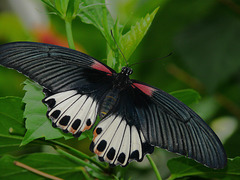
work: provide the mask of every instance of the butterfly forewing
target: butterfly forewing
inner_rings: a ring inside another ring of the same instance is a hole
[[[0,46],[0,64],[9,68],[15,69],[22,73],[49,90],[53,92],[59,92],[66,91],[74,89],[84,92],[95,90],[104,83],[111,80],[111,76],[115,71],[108,67],[104,65],[95,59],[85,54],[71,49],[53,45],[40,43],[24,42],[19,42],[15,43],[11,43]]]
[[[203,164],[212,168],[223,168],[226,164],[226,153],[218,137],[208,125],[192,110],[184,104],[172,96],[161,90],[137,81],[133,80],[133,84],[135,93],[142,93],[142,95],[128,97],[138,97],[138,99],[131,99],[135,104],[134,106],[139,118],[139,122],[143,133],[149,143],[155,146],[167,149],[167,150],[185,155],[202,163]]]

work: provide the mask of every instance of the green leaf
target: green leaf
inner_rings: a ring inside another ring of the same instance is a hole
[[[54,0],[54,4],[52,1],[48,0],[40,0],[43,2],[49,7],[53,10],[53,12],[57,14],[60,17],[65,20],[71,21],[75,18],[77,13],[79,12],[79,6],[81,2],[81,0]]]
[[[103,18],[105,12],[103,11],[107,10],[104,0],[84,0],[80,1],[82,2],[80,9],[80,10],[77,15],[78,15],[83,22],[87,24],[91,24],[95,26],[97,29],[102,30],[103,28],[103,21],[105,21]],[[108,24],[113,25],[113,20],[114,19],[110,18],[110,14],[108,14],[109,19],[106,20],[108,20]]]
[[[120,55],[119,50],[111,35],[111,30],[113,31],[113,35],[116,41],[123,53],[127,60],[134,51],[145,35],[152,22],[154,17],[157,12],[158,8],[155,9],[150,15],[148,14],[134,25],[126,34],[122,36],[123,26],[119,25],[118,21],[114,21],[110,14],[110,13],[106,7],[104,0],[84,0],[80,7],[80,11],[78,15],[84,23],[91,24],[95,26],[104,36],[108,43],[108,65],[118,71],[125,63],[124,58]]]
[[[96,28],[100,30],[100,31],[108,42],[111,42],[111,39],[110,30],[113,26],[114,22],[105,4],[105,0],[83,0],[80,2],[82,2],[79,13],[77,15],[81,18],[82,22],[86,23],[87,24],[91,24],[95,26]]]
[[[69,1],[66,13],[66,18],[69,20],[71,20],[75,18],[77,13],[79,10],[80,5],[81,1],[82,0],[76,0],[72,1]]]
[[[127,60],[128,60],[141,41],[145,35],[149,28],[159,8],[158,6],[151,14],[148,14],[134,25],[135,26],[132,26],[130,31],[123,35],[120,41],[120,48],[122,49],[123,53]],[[123,60],[120,60],[120,62],[123,62]]]
[[[19,150],[19,146],[22,140],[21,134],[23,136],[26,130],[24,126],[23,112],[22,107],[23,109],[23,103],[21,102],[21,98],[15,97],[3,97],[5,98],[0,98],[0,154],[8,153],[15,150]],[[12,134],[17,134],[18,136],[14,135]]]
[[[44,172],[61,178],[66,179],[76,180],[85,179],[82,172],[85,170],[84,167],[82,167],[77,163],[67,159],[62,156],[58,155],[41,153],[35,153],[29,155],[18,158],[15,158],[8,155],[3,156],[0,160],[0,179],[6,179],[11,180],[20,179],[30,180],[35,179],[43,179],[43,177],[20,167],[14,165],[14,161],[18,161],[36,169]]]
[[[66,14],[68,6],[69,0],[55,0],[55,6],[57,10],[61,12],[62,18],[65,18],[66,16]]]
[[[55,13],[59,16],[61,17],[62,16],[61,12],[58,11],[50,0],[41,0],[41,1],[51,8],[53,11]]]
[[[125,60],[120,58],[120,56],[122,56],[118,47],[119,46],[121,50],[122,50],[120,46],[120,40],[122,36],[122,32],[124,28],[122,25],[120,25],[118,20],[117,19],[112,30],[112,31],[115,41],[118,43],[116,44],[113,39],[113,42],[111,43],[109,43],[107,54],[107,65],[111,67],[117,71],[119,71],[123,65],[123,64],[126,65],[125,63],[126,63]],[[124,62],[119,61],[121,60],[124,61]],[[111,40],[112,42],[112,37]]]
[[[204,178],[223,179],[230,179],[228,180],[240,179],[240,157],[236,157],[232,159],[228,159],[228,164],[224,169],[216,170],[209,168],[206,167],[192,160],[184,157],[180,157],[178,158],[174,158],[168,161],[168,167],[171,173],[171,176],[167,180],[171,180],[184,177],[195,176],[199,176]]]
[[[42,92],[42,87],[28,80],[27,80],[23,83],[25,84],[24,89],[26,92],[22,102],[26,103],[25,109],[24,116],[26,119],[26,127],[27,131],[25,135],[21,145],[24,145],[36,139],[44,137],[47,140],[60,138],[65,137],[63,138],[68,139],[72,138],[72,135],[63,133],[58,129],[52,127],[51,122],[46,116],[47,108],[42,102],[42,100],[44,96]]]
[[[120,179],[119,178],[113,175],[111,176],[107,175],[109,174],[104,173],[100,173],[96,171],[92,170],[89,170],[88,173],[93,177],[95,178],[93,179],[106,180],[114,180],[112,179],[116,180]]]
[[[114,21],[112,17],[105,4],[105,0],[83,0],[80,9],[79,13],[77,15],[81,18],[82,22],[94,25],[102,34],[106,40],[108,45],[108,54],[110,53],[111,53],[111,57],[108,55],[108,59],[107,63],[108,65],[116,70],[119,68],[119,62],[118,64],[119,58],[119,51],[116,44],[113,39],[111,34],[111,30],[113,31],[114,39],[115,37],[117,44],[118,43],[121,36],[121,33],[123,29],[121,25],[119,25],[118,21]]]
[[[19,136],[11,135],[6,135],[0,134],[0,155],[7,154],[5,153],[10,153],[14,151],[18,151],[22,149],[21,147],[20,149],[20,145],[21,143],[23,138]]]
[[[2,97],[4,98],[0,98],[0,134],[9,135],[9,130],[14,131],[15,133],[23,135],[25,131],[24,124],[23,116],[23,112],[22,107],[23,109],[23,103],[21,102],[21,98],[15,97]]]
[[[125,57],[127,61],[135,50],[147,32],[159,8],[158,6],[151,14],[147,14],[144,18],[141,19],[134,25],[131,28],[126,34],[122,35],[123,26],[122,28],[118,23],[118,21],[115,22],[113,31],[114,37],[115,39],[119,46],[119,47],[123,53],[124,57],[123,56],[119,54],[119,50],[114,41],[113,44],[110,49],[107,56],[108,62],[107,64],[111,67],[118,71],[120,71],[122,67],[126,65],[124,58]]]
[[[188,105],[188,106],[198,102],[200,99],[201,98],[198,92],[192,89],[183,89],[185,90],[180,90],[172,92],[170,94],[175,97],[179,100],[183,102],[184,104]]]

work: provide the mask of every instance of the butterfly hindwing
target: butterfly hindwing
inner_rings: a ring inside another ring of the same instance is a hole
[[[139,125],[139,120],[136,113],[133,105],[133,101],[129,100],[129,92],[124,91],[119,93],[116,105],[113,108],[99,123],[94,130],[94,137],[91,145],[90,150],[98,155],[100,160],[103,160],[107,162],[111,165],[118,165],[125,166],[133,160],[142,161],[146,153],[153,153],[153,146],[149,144],[144,136],[142,131]],[[119,92],[116,88],[115,92]],[[114,92],[113,88],[112,92]]]
[[[48,105],[48,110],[47,115],[52,121],[53,126],[55,127],[59,127],[61,129],[65,132],[69,132],[73,134],[75,137],[81,136],[79,135],[86,130],[90,129],[95,122],[97,114],[98,104],[98,100],[93,98],[92,95],[84,94],[80,94],[75,90],[72,90],[68,91],[55,94],[51,96],[46,97],[43,101],[44,103]]]
[[[100,160],[103,160],[114,166],[118,165],[125,166],[133,160],[141,161],[146,153],[153,153],[153,147],[148,144],[145,139],[141,131],[142,130],[137,129],[135,125],[130,125],[127,119],[120,115],[116,115],[112,114],[102,120],[97,126],[94,131],[94,137],[90,149],[93,152],[98,155]]]

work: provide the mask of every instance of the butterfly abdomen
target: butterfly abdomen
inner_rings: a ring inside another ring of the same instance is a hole
[[[117,90],[115,91],[116,90],[112,90],[108,92],[107,92],[104,97],[102,101],[102,103],[100,107],[99,115],[101,119],[107,115],[109,111],[113,108],[116,103],[116,100],[117,102],[119,92]]]

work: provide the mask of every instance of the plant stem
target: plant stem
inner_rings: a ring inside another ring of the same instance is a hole
[[[82,172],[85,179],[88,180],[92,180],[92,177],[91,179],[85,169],[81,169],[83,170],[80,172]]]
[[[149,162],[151,165],[153,169],[158,180],[162,180],[162,179],[158,170],[156,166],[156,165],[152,159],[149,154],[145,156],[148,158]]]
[[[102,164],[100,162],[96,161],[87,155],[73,148],[72,147],[65,144],[61,143],[57,141],[52,140],[48,140],[48,142],[50,142],[52,144],[57,145],[66,149],[73,153],[75,155],[83,159],[86,159],[93,163],[99,167],[103,170],[106,171],[106,167]]]
[[[29,166],[18,161],[14,161],[14,163],[15,165],[25,169],[38,175],[45,177],[49,179],[56,180],[64,180],[61,178],[59,178],[55,176],[49,174],[41,171]]]
[[[75,156],[74,156],[71,154],[66,152],[61,149],[57,149],[57,153],[58,151],[61,155],[62,154],[72,160],[79,163],[80,164],[88,167],[94,170],[95,171],[100,172],[100,170],[95,166],[93,166],[93,165],[86,162],[80,159]]]
[[[74,49],[75,49],[75,48],[72,32],[72,20],[66,19],[65,20],[65,24],[66,34],[68,42],[69,48]]]

